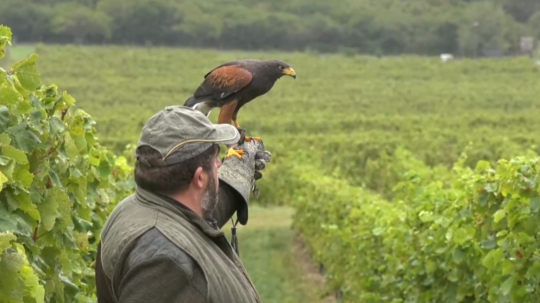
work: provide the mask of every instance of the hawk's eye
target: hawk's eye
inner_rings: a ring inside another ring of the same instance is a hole
[[[284,66],[279,66],[279,69],[283,70],[284,68]]]

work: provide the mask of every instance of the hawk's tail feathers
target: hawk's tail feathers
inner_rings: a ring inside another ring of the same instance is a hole
[[[214,107],[209,105],[206,100],[202,99],[198,99],[193,96],[191,96],[185,101],[184,106],[197,110],[201,112],[208,117],[210,113]]]
[[[184,106],[191,107],[192,107],[197,104],[199,100],[193,96],[191,96],[185,101]]]

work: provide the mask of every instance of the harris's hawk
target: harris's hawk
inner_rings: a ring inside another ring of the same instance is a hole
[[[274,86],[275,82],[283,76],[290,76],[296,79],[296,74],[292,67],[286,62],[278,60],[267,60],[245,59],[227,62],[216,67],[206,74],[203,81],[196,90],[192,96],[187,99],[184,105],[198,110],[208,116],[214,108],[220,108],[218,119],[219,124],[230,123],[233,121],[234,125],[242,135],[241,141],[253,139],[244,135],[244,130],[240,128],[237,118],[237,114],[242,106],[256,98],[267,93]],[[229,155],[236,152],[230,150]],[[256,140],[259,138],[252,138]]]

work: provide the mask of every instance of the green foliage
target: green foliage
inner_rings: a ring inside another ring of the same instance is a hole
[[[531,17],[528,22],[532,31],[532,35],[537,39],[540,39],[540,11],[539,11],[532,16]],[[537,49],[537,51],[540,51],[540,50]]]
[[[416,0],[412,1],[386,0],[343,0],[333,3],[323,0],[266,1],[262,0],[215,0],[197,1],[163,0],[4,0],[0,4],[0,20],[15,29],[21,41],[56,43],[81,43],[100,44],[104,42],[115,44],[162,45],[173,45],[251,50],[272,49],[284,50],[351,53],[365,53],[381,55],[409,54],[436,55],[443,53],[452,53],[468,56],[481,55],[482,51],[495,49],[508,53],[514,52],[519,45],[519,37],[527,34],[533,29],[527,24],[528,20],[540,7],[535,0],[451,1]],[[480,23],[477,28],[472,25],[476,22]]]
[[[10,28],[5,26],[1,26],[3,27],[0,27],[0,58],[6,57],[5,56],[5,48],[7,45],[11,45],[12,33]]]
[[[95,260],[96,244],[99,238],[102,225],[115,203],[129,193],[132,186],[130,175],[131,169],[124,157],[117,157],[110,151],[100,146],[95,137],[95,123],[91,116],[74,107],[75,99],[65,91],[60,91],[55,84],[47,85],[42,82],[37,66],[37,55],[33,54],[26,59],[13,65],[9,71],[0,70],[0,302],[95,302],[95,285],[92,264]],[[0,25],[0,49],[11,42],[8,28]]]
[[[74,43],[81,43],[85,42],[87,38],[99,37],[103,39],[109,38],[112,34],[112,31],[110,25],[111,21],[109,16],[102,12],[93,10],[85,6],[74,3],[64,3],[57,6],[56,11],[58,12],[52,21],[51,27],[51,31],[56,34],[68,36],[72,38]]]
[[[470,56],[478,56],[482,50],[518,50],[519,45],[515,42],[520,35],[525,35],[526,31],[520,31],[519,26],[509,15],[505,13],[502,7],[492,2],[484,1],[471,4],[468,8],[463,17],[463,21],[459,26],[458,35],[459,33],[459,47],[462,54]]]
[[[495,167],[484,161],[479,161],[475,168],[463,167],[464,158],[457,162],[452,170],[433,172],[420,162],[415,162],[402,171],[402,180],[394,187],[395,197],[391,202],[360,187],[355,187],[342,180],[323,175],[314,167],[305,166],[296,168],[293,176],[299,180],[294,205],[298,210],[294,223],[309,243],[317,259],[325,265],[329,287],[334,290],[343,289],[345,302],[404,302],[518,302],[529,303],[538,302],[540,295],[540,247],[537,240],[540,215],[540,158],[535,155],[514,157],[509,160],[501,159]],[[410,161],[406,156],[401,161]]]

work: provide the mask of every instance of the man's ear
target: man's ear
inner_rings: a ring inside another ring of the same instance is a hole
[[[208,176],[205,173],[202,167],[198,167],[194,174],[192,181],[193,185],[194,183],[195,188],[204,188],[204,185],[207,181]]]

